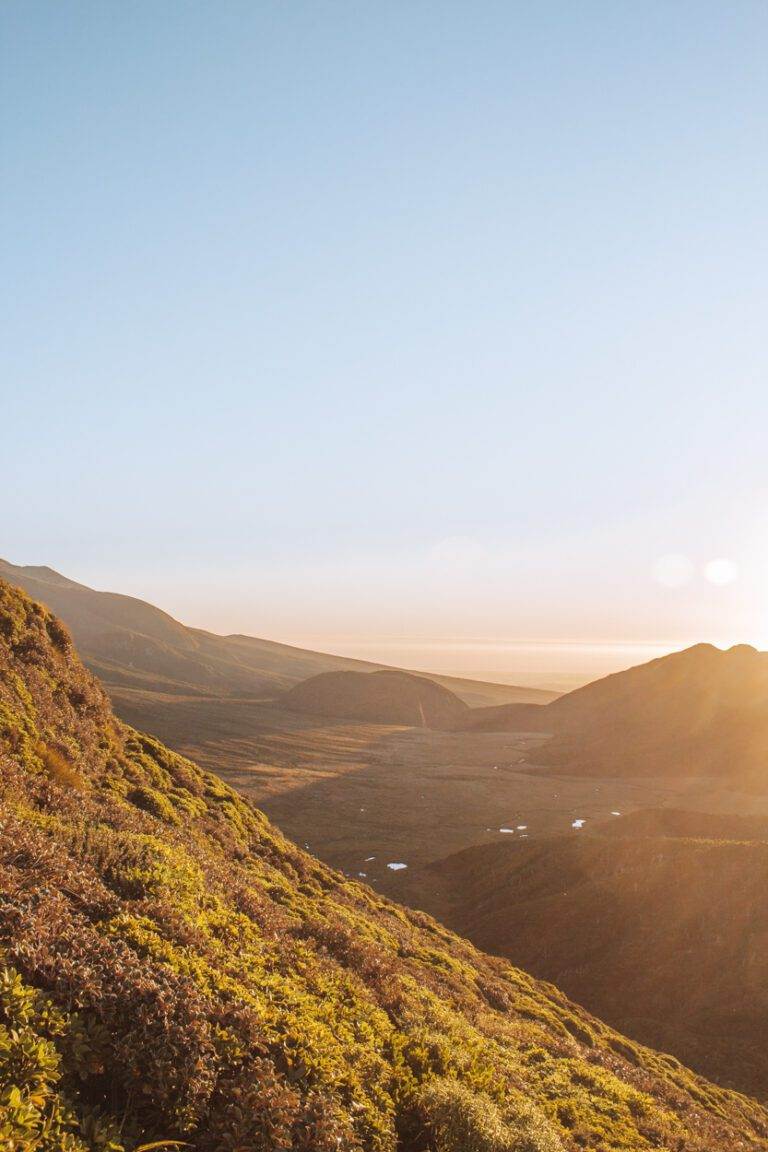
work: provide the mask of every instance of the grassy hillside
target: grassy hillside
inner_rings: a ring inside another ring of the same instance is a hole
[[[128,691],[137,705],[150,694],[229,698],[275,695],[310,677],[330,670],[371,672],[383,666],[242,635],[222,636],[185,626],[152,605],[132,597],[94,590],[75,582],[46,567],[16,566],[0,560],[0,577],[21,588],[55,612],[70,629],[85,663],[102,681],[120,708],[121,694]],[[422,674],[451,690],[473,707],[517,701],[546,702],[557,694],[540,690],[484,683],[452,677]]]
[[[760,789],[768,787],[768,655],[743,644],[723,652],[711,645],[701,644],[588,684],[542,707],[511,705],[478,710],[467,715],[462,725],[477,730],[537,731],[552,734],[548,743],[537,752],[536,762],[562,773],[606,776],[722,775]]]
[[[583,831],[552,838],[478,846],[455,855],[427,869],[423,877],[410,876],[408,894],[416,900],[421,882],[423,904],[483,948],[503,956],[557,985],[625,1033],[648,1044],[666,1049],[711,1078],[764,1098],[768,1097],[768,1057],[763,1040],[768,1030],[768,820],[677,811],[655,811],[613,820],[595,836]]]
[[[449,1152],[547,1152],[581,1149],[768,1149],[768,1116],[756,1103],[700,1080],[674,1060],[630,1043],[570,1003],[559,991],[477,951],[422,914],[408,912],[328,869],[284,840],[259,812],[216,778],[114,719],[102,691],[79,664],[65,630],[45,609],[0,582],[0,1148],[5,1152],[111,1152],[175,1138],[202,1152],[390,1150]]]

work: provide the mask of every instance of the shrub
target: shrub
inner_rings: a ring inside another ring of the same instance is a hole
[[[0,1152],[85,1152],[85,1145],[71,1132],[76,1122],[59,1091],[61,1076],[61,1057],[53,1043],[44,1033],[62,1031],[63,1019],[37,992],[25,986],[17,972],[4,966],[0,971]]]
[[[55,748],[42,744],[37,747],[37,752],[45,770],[49,777],[62,787],[80,791],[85,789],[86,785],[83,778],[70,762],[65,755]]]
[[[66,628],[60,620],[56,617],[48,615],[45,620],[45,626],[53,646],[63,652],[69,651],[71,647],[71,642],[69,634]]]
[[[436,1079],[423,1086],[418,1095],[417,1108],[434,1152],[562,1152],[562,1145],[553,1128],[541,1112],[521,1096],[503,1112],[486,1094],[473,1092],[460,1083],[444,1079]]]
[[[179,819],[170,801],[161,793],[150,787],[138,787],[129,793],[128,798],[135,806],[168,823],[179,824]]]

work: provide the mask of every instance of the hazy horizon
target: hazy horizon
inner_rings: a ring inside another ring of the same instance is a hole
[[[435,638],[428,640],[363,637],[351,641],[345,638],[324,637],[323,642],[332,653],[375,662],[395,665],[412,671],[437,673],[482,681],[566,692],[598,678],[668,654],[675,649],[675,645],[640,643],[631,644],[587,643],[576,641],[494,641],[487,639],[457,641],[450,638]],[[310,637],[303,646],[317,648]]]
[[[311,650],[405,668],[417,672],[429,672],[503,684],[517,685],[566,692],[598,678],[662,656],[700,642],[696,636],[677,642],[659,640],[626,642],[557,638],[539,639],[535,638],[519,639],[490,636],[441,637],[420,635],[403,636],[389,635],[276,634],[246,627],[219,630],[205,620],[176,616],[183,624],[216,633],[248,635]],[[128,594],[127,589],[100,585],[96,591]],[[169,606],[158,602],[153,605],[174,615]],[[729,647],[730,641],[721,641],[718,646]],[[72,574],[58,572],[70,579]]]

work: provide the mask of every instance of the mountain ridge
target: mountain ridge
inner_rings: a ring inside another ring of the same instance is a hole
[[[263,697],[283,691],[319,672],[339,670],[391,670],[387,666],[307,649],[237,633],[224,636],[184,625],[162,610],[142,600],[119,593],[97,591],[64,576],[47,566],[17,566],[0,559],[0,576],[51,607],[71,630],[86,663],[109,687],[146,689],[150,685],[160,691],[190,694]],[[430,673],[415,673],[457,692],[474,704],[508,700],[549,700],[558,694],[546,690],[493,684]]]
[[[753,787],[768,787],[768,655],[744,643],[724,650],[708,644],[699,644],[586,684],[546,704],[513,704],[472,710],[462,723],[466,729],[480,731],[534,731],[548,734],[550,739],[537,749],[535,763],[560,773],[583,775],[724,775],[738,778]]]

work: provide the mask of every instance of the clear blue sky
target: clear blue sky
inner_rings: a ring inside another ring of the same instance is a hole
[[[48,563],[89,583],[143,594],[192,622],[303,641],[343,636],[536,636],[590,638],[768,638],[768,67],[768,7],[763,1],[459,3],[45,2],[6,0],[0,8],[3,232],[2,421],[0,555],[19,563]],[[684,582],[653,580],[654,564],[668,553],[683,553],[693,567]],[[702,565],[719,557],[737,564],[727,586],[705,580]]]

